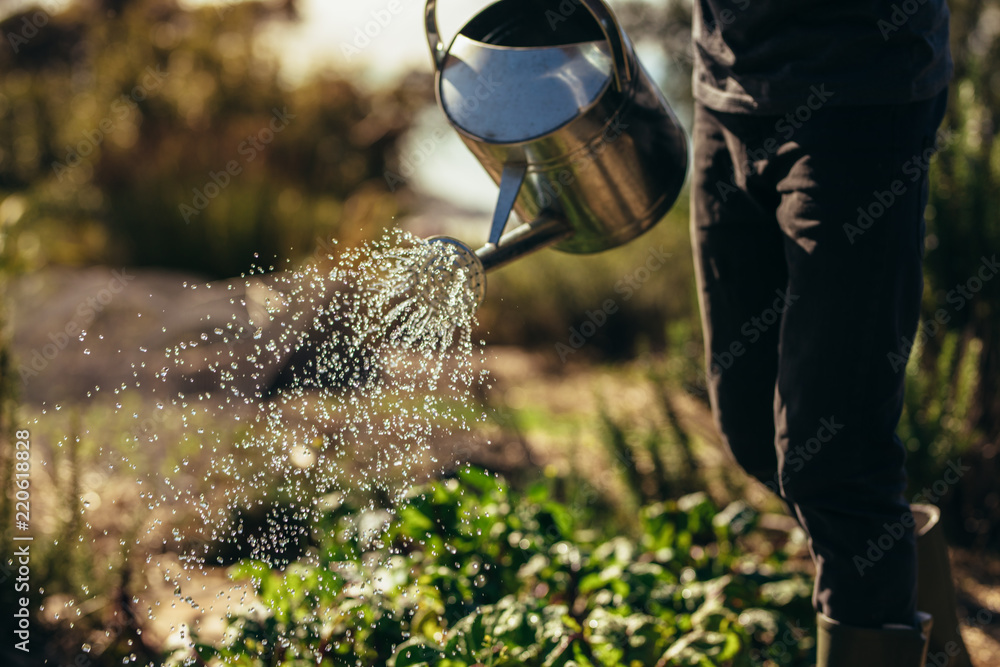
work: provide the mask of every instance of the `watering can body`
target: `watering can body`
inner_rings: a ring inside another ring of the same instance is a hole
[[[600,0],[498,0],[468,22],[447,48],[440,39],[436,18],[436,0],[428,0],[426,14],[428,38],[437,69],[436,84],[438,103],[469,149],[501,188],[488,244],[477,253],[489,269],[546,244],[570,253],[593,253],[616,247],[647,231],[665,217],[681,191],[689,163],[686,137],[673,112],[637,59],[633,49],[610,9]],[[512,209],[525,224],[502,236]]]

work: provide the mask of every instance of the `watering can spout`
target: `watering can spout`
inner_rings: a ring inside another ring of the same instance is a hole
[[[477,306],[484,302],[486,291],[486,274],[529,254],[555,244],[569,237],[572,233],[570,226],[560,217],[545,215],[531,222],[519,226],[499,239],[496,243],[490,242],[476,250],[455,238],[446,236],[434,236],[427,239],[428,242],[446,244],[455,253],[455,265],[465,271],[466,280],[469,290],[474,296]]]
[[[550,246],[570,237],[573,233],[571,227],[562,218],[552,215],[543,215],[535,220],[517,227],[500,238],[496,243],[490,242],[478,249],[475,253],[483,265],[486,272],[497,269],[533,252]]]

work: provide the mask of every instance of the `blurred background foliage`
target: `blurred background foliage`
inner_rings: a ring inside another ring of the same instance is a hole
[[[332,238],[353,246],[419,208],[418,197],[406,188],[391,193],[384,173],[400,169],[401,149],[419,114],[433,104],[431,75],[417,72],[382,90],[363,89],[348,73],[329,71],[294,87],[282,81],[274,60],[256,40],[267,23],[297,20],[295,1],[235,3],[225,8],[183,8],[173,0],[80,0],[48,18],[29,40],[12,39],[41,11],[31,7],[5,18],[0,29],[0,245],[3,280],[50,267],[104,264],[184,270],[210,278],[235,276],[256,267],[283,267],[326,251]],[[987,280],[961,310],[948,303],[949,292],[969,282],[1000,242],[1000,3],[993,0],[950,0],[956,74],[945,124],[948,139],[933,164],[928,223],[925,312],[929,319],[942,307],[952,316],[940,330],[918,341],[908,370],[910,390],[900,432],[910,448],[913,490],[939,479],[948,462],[960,457],[974,468],[944,500],[952,516],[953,538],[970,544],[1000,546],[997,445],[1000,434],[1000,280]],[[486,342],[539,350],[556,364],[556,348],[606,299],[615,299],[622,310],[568,361],[575,363],[664,358],[674,387],[704,402],[700,335],[689,248],[686,202],[682,200],[666,223],[630,246],[592,257],[572,257],[544,251],[491,279],[491,298],[480,315]],[[682,118],[690,118],[690,1],[613,2],[640,50],[669,71],[667,93]],[[641,264],[651,247],[662,248],[672,260],[627,300],[617,287]],[[247,137],[262,139],[278,111],[290,120],[275,140],[249,153]],[[196,203],[222,181],[231,159],[241,168],[201,212]]]
[[[933,321],[938,310],[945,309],[951,318],[937,335],[929,333],[909,366],[910,394],[902,428],[916,436],[909,441],[914,481],[939,480],[945,459],[961,456],[974,467],[949,500],[956,527],[955,536],[975,545],[1000,545],[1000,497],[997,447],[1000,442],[1000,279],[979,280],[985,260],[994,260],[1000,244],[1000,3],[988,0],[949,0],[952,16],[952,50],[956,68],[942,135],[947,138],[931,166],[924,310],[925,322]],[[963,285],[973,297],[960,308],[953,295]]]
[[[295,3],[240,3],[221,12],[212,7],[186,11],[170,0],[143,0],[134,2],[80,2],[53,16],[31,39],[10,41],[0,52],[0,190],[8,195],[3,211],[9,243],[16,244],[18,269],[26,270],[57,264],[108,263],[190,270],[212,277],[234,276],[256,265],[299,259],[313,251],[318,239],[356,237],[388,225],[397,211],[396,198],[386,195],[383,172],[414,112],[431,98],[429,82],[404,82],[395,89],[373,94],[360,92],[352,82],[332,72],[291,90],[282,85],[275,61],[259,49],[254,37],[266,22],[295,20]],[[37,12],[33,7],[0,23],[3,34],[20,36]],[[277,112],[288,126],[274,134],[270,123]],[[230,161],[237,162],[239,178],[226,173]]]
[[[211,279],[299,263],[330,253],[332,240],[354,246],[423,208],[422,195],[406,187],[391,192],[384,173],[398,171],[420,115],[433,105],[433,83],[425,68],[381,89],[365,88],[347,72],[328,71],[292,87],[257,38],[268,24],[297,20],[295,1],[226,3],[226,7],[183,8],[174,0],[78,0],[56,14],[30,6],[0,22],[0,283],[52,268],[104,265],[177,270]],[[1000,547],[1000,501],[997,447],[1000,440],[1000,279],[985,280],[961,309],[947,296],[966,285],[1000,246],[1000,8],[998,0],[950,0],[955,71],[941,151],[932,163],[926,262],[925,321],[944,308],[949,321],[917,338],[907,372],[908,394],[899,432],[908,447],[913,494],[941,479],[950,461],[972,467],[942,499],[952,540],[971,547]],[[665,223],[630,245],[589,258],[542,252],[490,277],[491,296],[480,314],[482,337],[491,345],[518,346],[557,369],[561,361],[557,349],[608,298],[621,308],[580,350],[564,355],[569,364],[624,368],[623,381],[653,386],[661,394],[664,425],[619,421],[601,413],[598,440],[623,467],[629,493],[610,514],[619,522],[641,506],[711,486],[697,471],[692,442],[675,410],[689,400],[705,408],[703,355],[689,246],[687,201],[683,198]],[[622,1],[613,3],[647,63],[655,67],[680,118],[690,118],[690,0]],[[110,596],[113,620],[94,621],[95,628],[121,623],[130,647],[128,554],[123,553],[110,583],[91,582]],[[16,382],[8,346],[0,345],[0,428],[4,454],[15,425]],[[55,593],[75,589],[86,566],[69,563],[82,554],[53,549],[39,565]],[[621,288],[653,247],[672,258],[627,298]],[[59,460],[67,517],[78,514],[77,464]],[[552,416],[523,406],[511,409],[515,432]],[[273,141],[262,145],[276,111],[289,122]],[[748,484],[726,471],[726,494],[740,495]],[[79,528],[67,518],[57,533],[67,546]],[[46,20],[28,39],[17,39],[41,10]],[[218,193],[202,212],[196,204],[215,181]],[[12,510],[5,493],[0,508],[7,534]],[[221,187],[230,160],[243,170]],[[638,380],[630,375],[638,364],[649,372]],[[262,148],[248,149],[247,137],[258,137]],[[11,336],[0,311],[2,336]],[[486,231],[485,218],[470,240]]]

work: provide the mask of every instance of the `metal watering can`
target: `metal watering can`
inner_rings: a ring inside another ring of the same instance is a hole
[[[444,236],[428,240],[451,244],[457,253],[457,264],[465,269],[480,303],[485,294],[485,273],[548,245],[569,253],[593,253],[616,247],[642,234],[663,219],[676,201],[685,179],[688,165],[687,139],[672,110],[639,62],[631,44],[609,6],[602,0],[498,0],[468,22],[447,48],[442,41],[436,15],[436,0],[426,3],[426,31],[436,70],[436,91],[439,105],[461,138],[501,188],[487,244],[475,252],[463,242]],[[513,210],[524,223],[504,235],[509,217]]]

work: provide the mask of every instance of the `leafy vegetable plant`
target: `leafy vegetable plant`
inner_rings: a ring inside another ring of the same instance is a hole
[[[198,642],[186,662],[255,666],[274,665],[496,667],[729,666],[809,664],[811,626],[810,583],[805,575],[782,573],[775,555],[764,560],[741,547],[742,539],[756,529],[757,513],[740,502],[720,511],[704,493],[643,508],[639,541],[615,535],[602,539],[540,485],[525,493],[512,491],[501,478],[472,468],[414,491],[405,503],[390,512],[360,512],[344,505],[332,506],[314,532],[314,546],[303,558],[279,572],[260,561],[243,561],[230,569],[233,579],[251,581],[261,604],[257,610],[230,618],[226,638],[216,646]]]

